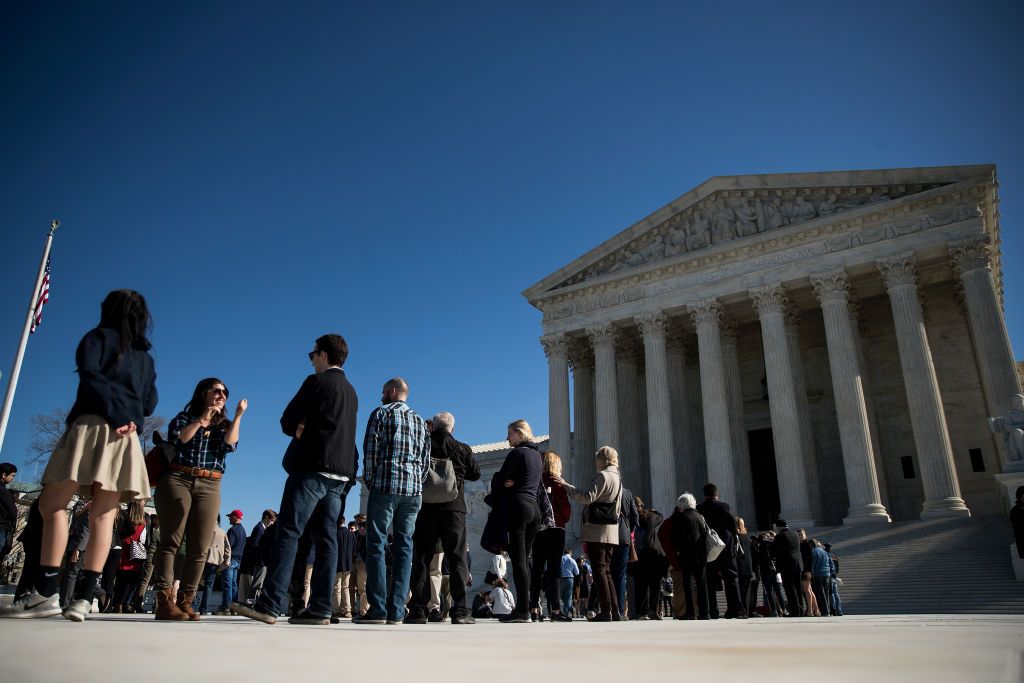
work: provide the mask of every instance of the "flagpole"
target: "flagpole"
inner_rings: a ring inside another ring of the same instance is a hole
[[[50,253],[55,230],[59,227],[59,221],[54,219],[49,230],[35,285],[30,299],[27,313],[17,353],[13,365],[0,416],[0,452],[2,449],[13,401],[30,332],[32,322],[35,316],[37,301],[44,277],[46,264]]]

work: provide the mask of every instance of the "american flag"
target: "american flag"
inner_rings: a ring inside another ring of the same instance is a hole
[[[49,299],[50,279],[50,260],[48,257],[44,272],[44,276],[34,310],[35,315],[31,326],[30,333],[34,333],[42,321],[42,309]]]

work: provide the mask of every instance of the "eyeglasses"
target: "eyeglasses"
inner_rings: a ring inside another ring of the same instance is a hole
[[[314,357],[318,354],[322,353],[322,350],[317,349],[308,353],[309,359],[312,361]]]
[[[210,393],[223,395],[226,397],[228,394],[227,389],[216,387],[209,389]]]

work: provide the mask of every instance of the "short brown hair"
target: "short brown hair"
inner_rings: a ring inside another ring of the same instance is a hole
[[[348,356],[348,348],[346,340],[340,335],[332,333],[326,334],[316,339],[315,343],[318,350],[326,353],[328,361],[331,366],[343,366]]]

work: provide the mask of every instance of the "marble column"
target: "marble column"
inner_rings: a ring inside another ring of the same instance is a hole
[[[921,518],[970,516],[970,512],[962,499],[936,375],[926,332],[917,286],[915,260],[912,252],[877,260],[877,264],[889,295],[912,427],[925,496]]]
[[[665,326],[668,318],[663,314],[646,314],[637,317],[636,321],[643,338],[645,356],[646,386],[651,504],[666,515],[673,509],[677,495],[675,488],[675,461],[673,452],[672,411],[670,399]]]
[[[685,490],[693,489],[693,461],[695,449],[691,442],[692,430],[688,406],[689,400],[687,382],[686,351],[686,338],[682,330],[676,328],[668,330],[666,338],[667,354],[667,369],[670,398],[673,444],[676,478],[674,482],[677,497]]]
[[[721,342],[721,325],[723,308],[717,299],[705,299],[689,305],[689,312],[697,332],[700,374],[702,392],[705,444],[708,480],[717,486],[721,500],[732,503],[736,502],[735,470],[729,411],[728,396]]]
[[[950,243],[949,248],[951,262],[960,279],[963,289],[964,301],[989,415],[1000,416],[1010,409],[1012,397],[1022,391],[991,268],[992,246],[988,235],[981,235]],[[1024,463],[1015,461],[1011,465],[1001,439],[997,439],[1003,470],[1024,468]]]
[[[597,448],[608,446],[618,449],[619,443],[617,375],[615,345],[616,329],[614,325],[608,324],[587,328],[587,334],[593,345],[595,360],[595,431]]]
[[[860,314],[861,308],[859,302],[851,299],[849,308],[851,331],[856,349],[857,360],[861,373],[861,381],[867,410],[868,422],[880,496],[883,506],[888,504],[888,495],[885,465],[881,449],[877,421],[877,411],[875,397],[870,369],[867,362],[860,330]]]
[[[850,285],[844,270],[838,269],[810,276],[811,282],[822,307],[839,431],[849,503],[845,524],[868,522],[889,522],[889,516],[881,501],[861,374],[856,347],[852,332],[849,307]]]
[[[541,336],[541,342],[548,360],[549,368],[549,447],[563,458],[570,457],[571,442],[570,411],[568,368],[568,340],[564,334]]]
[[[769,403],[782,517],[792,526],[815,526],[807,486],[806,463],[800,429],[796,391],[792,371],[794,356],[789,347],[785,323],[785,309],[789,303],[785,291],[779,283],[748,291],[760,321],[769,397]]]
[[[573,442],[572,457],[564,476],[566,480],[578,486],[585,485],[590,479],[595,470],[594,454],[596,450],[595,437],[594,354],[588,342],[577,342],[570,345],[569,354],[570,367],[573,374]],[[575,539],[579,538],[580,528],[580,511],[582,506],[573,503],[574,513],[570,519],[568,531]]]
[[[800,338],[799,311],[791,304],[786,308],[785,315],[786,335],[792,362],[791,368],[800,428],[800,439],[802,444],[812,516],[819,521],[825,518],[817,465],[817,457],[807,392]]]
[[[741,378],[738,355],[737,325],[731,318],[723,317],[721,343],[729,409],[730,431],[734,457],[737,499],[731,503],[735,512],[753,525],[756,519],[749,445],[749,440],[747,436]]]
[[[620,470],[625,485],[634,495],[638,495],[646,502],[649,498],[649,470],[646,454],[643,449],[643,426],[641,412],[645,398],[641,390],[642,385],[639,375],[642,351],[639,341],[631,329],[620,329],[616,340],[617,384],[619,396],[619,454]]]

